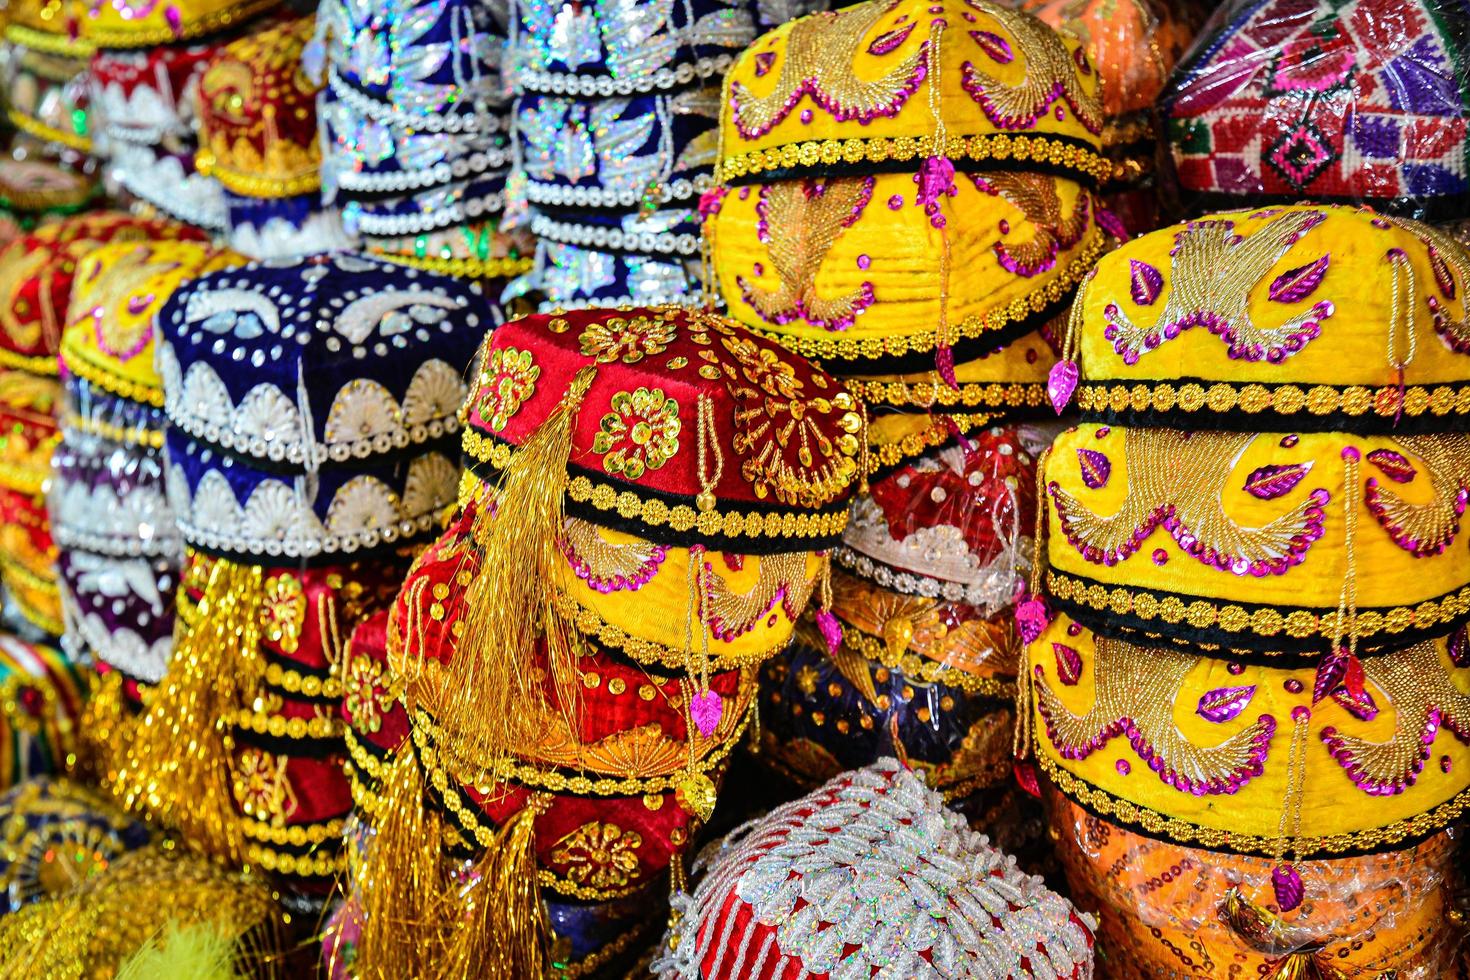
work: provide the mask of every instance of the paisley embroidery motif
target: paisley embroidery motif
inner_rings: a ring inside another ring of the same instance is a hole
[[[1048,738],[1064,759],[1086,759],[1116,737],[1125,734],[1133,748],[1163,782],[1185,792],[1208,794],[1233,793],[1262,772],[1276,727],[1275,718],[1262,714],[1254,723],[1216,745],[1203,747],[1191,743],[1175,725],[1171,714],[1186,677],[1201,661],[1197,657],[1164,649],[1146,649],[1097,636],[1091,665],[1095,686],[1094,704],[1085,714],[1076,715],[1067,709],[1043,678],[1037,677],[1037,709],[1044,721]]]
[[[1461,434],[1438,436],[1414,436],[1401,438],[1401,443],[1423,462],[1434,496],[1424,504],[1408,504],[1389,484],[1381,483],[1375,475],[1365,480],[1365,504],[1394,542],[1414,556],[1440,555],[1454,540],[1460,529],[1460,521],[1470,497],[1470,437]]]
[[[1080,241],[1090,226],[1090,198],[1085,194],[1079,195],[1072,215],[1064,220],[1055,179],[1044,174],[994,172],[970,175],[975,186],[983,192],[1000,196],[1023,212],[1033,232],[1032,240],[1019,243],[996,242],[994,252],[1001,266],[1016,275],[1029,278],[1053,269],[1060,252],[1070,249]]]
[[[179,266],[178,262],[149,262],[150,250],[147,245],[140,244],[103,269],[98,269],[102,281],[88,290],[87,297],[91,304],[82,317],[91,317],[97,346],[110,356],[126,361],[144,349],[153,335],[153,319],[151,315],[143,315],[157,298],[152,294],[143,292],[143,286],[151,279],[164,275]]]
[[[1235,465],[1257,436],[1222,432],[1185,433],[1161,429],[1126,429],[1127,494],[1116,513],[1108,517],[1097,515],[1052,480],[1048,485],[1064,536],[1089,563],[1115,565],[1135,553],[1154,530],[1162,525],[1185,552],[1207,565],[1237,574],[1281,574],[1302,561],[1312,543],[1323,535],[1323,508],[1330,498],[1326,489],[1316,488],[1287,513],[1258,528],[1242,527],[1227,515],[1223,503]]]
[[[1191,222],[1176,234],[1171,266],[1173,273],[1170,294],[1158,321],[1151,327],[1135,325],[1115,303],[1103,309],[1108,324],[1103,333],[1126,364],[1136,363],[1140,357],[1178,336],[1181,331],[1202,326],[1226,342],[1231,358],[1279,363],[1303,348],[1319,335],[1321,322],[1335,313],[1332,302],[1325,300],[1271,328],[1254,323],[1249,310],[1250,293],[1285,253],[1312,227],[1324,220],[1325,214],[1314,211],[1300,211],[1283,214],[1247,236],[1236,232],[1233,220],[1210,219]]]
[[[742,276],[735,277],[743,298],[768,323],[783,324],[798,320],[830,330],[843,330],[850,326],[875,300],[872,284],[866,282],[848,294],[830,299],[819,296],[814,282],[824,261],[841,234],[858,220],[871,200],[875,179],[848,179],[785,181],[762,187],[757,207],[759,240],[766,245],[773,269],[781,282],[776,290],[765,290]]]
[[[893,11],[896,4],[867,3],[838,11],[817,13],[796,22],[787,36],[784,61],[771,94],[759,99],[737,82],[730,85],[730,102],[734,125],[743,137],[751,140],[772,131],[806,95],[838,121],[855,119],[865,123],[877,118],[895,116],[926,76],[927,42],[883,75],[870,81],[859,78],[853,67],[868,32]]]
[[[1364,678],[1383,692],[1395,711],[1394,733],[1387,741],[1377,742],[1339,732],[1332,725],[1322,728],[1320,735],[1329,753],[1345,770],[1356,786],[1371,795],[1393,795],[1415,784],[1431,754],[1434,737],[1441,725],[1461,741],[1470,744],[1470,696],[1457,690],[1438,656],[1434,642],[1423,642],[1393,655],[1363,659]]]
[[[614,543],[605,539],[596,525],[576,518],[569,518],[565,524],[561,547],[575,574],[598,592],[637,591],[656,575],[667,555],[667,550],[664,546],[637,539],[624,543]]]
[[[1002,130],[1031,129],[1059,98],[1070,106],[1077,120],[1091,133],[1100,134],[1103,123],[1102,106],[1097,98],[1083,90],[1071,55],[1058,34],[1039,20],[988,0],[966,0],[967,4],[993,18],[1009,31],[1014,41],[1010,61],[1018,53],[1025,60],[1025,78],[1016,85],[1007,85],[967,60],[962,65],[962,86],[994,124]],[[981,38],[975,38],[977,44],[993,60],[998,49]]]

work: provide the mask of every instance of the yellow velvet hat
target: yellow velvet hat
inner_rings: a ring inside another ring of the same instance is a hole
[[[956,365],[955,372],[958,387],[952,387],[935,371],[844,378],[845,387],[874,413],[890,410],[905,412],[991,412],[1007,419],[1052,413],[1047,396],[1047,376],[1058,357],[1051,339],[1052,331],[1048,326],[1019,338],[999,350]]]
[[[945,156],[957,166],[990,166],[1060,172],[1091,181],[1110,169],[1097,150],[1104,121],[1095,75],[1080,47],[1030,16],[989,0],[869,0],[840,10],[820,12],[786,23],[759,39],[741,55],[726,77],[718,181],[729,183],[810,175],[916,170],[925,158]]]
[[[1028,648],[1032,742],[1040,768],[1064,795],[1111,820],[1186,845],[1284,859],[1309,859],[1405,846],[1440,830],[1470,807],[1470,662],[1464,631],[1359,661],[1362,677],[1334,685],[1311,666],[1276,667],[1102,637],[1061,615]]]
[[[83,0],[12,0],[5,8],[5,38],[12,43],[31,50],[77,58],[87,58],[93,52],[93,45],[89,39],[79,36],[79,28],[84,16]]]
[[[164,0],[85,0],[86,13],[81,22],[82,36],[96,46],[104,48],[143,48],[180,41],[227,30],[280,5],[280,0]]]
[[[725,189],[706,208],[716,276],[730,316],[840,375],[908,374],[933,369],[945,348],[954,363],[974,360],[1031,331],[1057,313],[1102,252],[1106,236],[1097,224],[1093,195],[1074,181],[1047,175],[994,171],[956,175],[942,209],[917,191],[913,176],[895,174],[794,180]]]
[[[201,242],[160,240],[115,243],[101,246],[80,259],[73,282],[67,324],[60,343],[60,357],[68,372],[120,397],[161,407],[164,399],[161,382],[154,366],[154,315],[181,282],[216,270],[245,264],[246,257]]]
[[[1470,411],[1470,255],[1451,236],[1428,226],[1345,206],[1300,205],[1214,215],[1139,237],[1103,258],[1076,300],[1066,355],[1075,354],[1082,379],[1075,395],[1085,418],[1133,424],[1381,432],[1439,431],[1465,428]]]
[[[1044,503],[1048,506],[1046,591],[1054,602],[1092,627],[1116,636],[1143,633],[1249,650],[1326,652],[1339,641],[1371,648],[1398,646],[1446,632],[1470,615],[1470,551],[1459,536],[1470,485],[1470,437],[1461,434],[1362,437],[1337,433],[1245,433],[1132,428],[1083,424],[1060,434],[1044,462]]]

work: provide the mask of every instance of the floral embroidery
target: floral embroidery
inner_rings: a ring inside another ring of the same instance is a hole
[[[550,856],[552,861],[567,866],[566,875],[574,883],[600,889],[626,886],[639,867],[637,851],[643,843],[641,836],[633,831],[626,831],[612,823],[605,824],[594,821],[583,825],[557,842]]]
[[[603,457],[603,465],[607,472],[636,480],[647,470],[658,470],[678,452],[678,438],[681,428],[677,401],[666,397],[662,390],[641,387],[631,392],[621,391],[613,396],[610,403],[612,411],[604,415],[592,449]]]
[[[233,784],[234,795],[244,814],[248,817],[269,823],[273,826],[282,826],[298,810],[298,800],[286,771],[289,759],[284,756],[278,757],[264,750],[251,747],[245,749],[237,759]]]
[[[359,732],[376,733],[381,729],[383,718],[393,702],[392,693],[386,689],[384,666],[370,657],[353,657],[349,663],[344,690],[344,705],[352,727]]]
[[[745,380],[761,388],[766,394],[780,398],[794,398],[800,396],[804,386],[796,377],[793,365],[772,348],[759,346],[747,338],[728,336],[722,338],[721,342],[728,352],[734,356]]]
[[[532,352],[504,346],[491,351],[489,362],[482,376],[487,385],[482,390],[480,413],[487,421],[492,431],[501,431],[533,392],[541,372],[540,367],[533,364]]]
[[[290,654],[297,651],[305,615],[306,599],[300,581],[292,575],[270,576],[266,581],[260,614],[260,625],[266,639],[277,646],[283,653]]]
[[[636,364],[646,356],[657,355],[665,350],[675,337],[675,325],[668,320],[642,316],[631,318],[613,317],[604,322],[595,322],[589,325],[580,336],[580,347],[583,355],[593,357],[600,363],[612,363],[620,359],[626,364]]]

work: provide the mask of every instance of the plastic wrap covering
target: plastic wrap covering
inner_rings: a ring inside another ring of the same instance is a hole
[[[1463,220],[1470,212],[1467,128],[1470,103],[1470,65],[1467,61],[1470,8],[1463,0],[1233,0],[1220,6],[1161,98],[1180,191],[1188,212],[1301,200],[1357,202],[1429,221]]]
[[[1315,977],[1420,980],[1454,976],[1464,937],[1448,903],[1456,840],[1444,832],[1406,849],[1345,858],[1300,862],[1300,874],[1314,898],[1289,912],[1281,912],[1270,882],[1272,861],[1181,846],[1133,833],[1049,792],[1054,837],[1076,903],[1098,917],[1098,964],[1105,976],[1157,980],[1202,977]]]

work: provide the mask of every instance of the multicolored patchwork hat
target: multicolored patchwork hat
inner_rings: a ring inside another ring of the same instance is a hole
[[[1295,205],[1206,216],[1135,239],[1104,258],[1074,304],[1062,367],[1083,377],[1076,397],[1086,418],[1131,424],[1405,433],[1461,429],[1470,380],[1470,252],[1448,235],[1427,225],[1342,206]]]
[[[203,232],[174,223],[141,219],[117,212],[84,213],[42,227],[0,250],[0,292],[5,298],[0,307],[0,365],[53,376],[58,372],[56,356],[67,314],[72,283],[80,261],[100,245],[113,241],[202,240]]]
[[[1425,220],[1451,220],[1470,215],[1467,120],[1470,115],[1470,71],[1463,39],[1470,30],[1470,10],[1456,0],[1354,0],[1348,3],[1287,0],[1235,0],[1219,9],[1196,50],[1180,66],[1161,103],[1181,192],[1195,211],[1244,204],[1290,203],[1306,198],[1324,202],[1360,202]]]
[[[468,389],[463,376],[481,339],[500,319],[499,309],[482,297],[479,286],[373,258],[340,254],[286,263],[257,263],[192,279],[171,295],[156,317],[164,338],[157,358],[170,422],[179,433],[265,470],[312,470],[425,452],[459,430],[457,413]]]
[[[1161,636],[1176,642],[1216,644],[1275,662],[1310,662],[1342,645],[1378,651],[1444,635],[1470,616],[1470,556],[1458,544],[1462,512],[1470,492],[1470,441],[1464,434],[1361,437],[1343,433],[1184,431],[1084,424],[1061,433],[1042,465],[1048,506],[1045,585],[1050,600],[1089,627],[1122,640]]]
[[[746,49],[726,76],[719,181],[729,184],[837,174],[920,171],[924,161],[947,160],[951,167],[1027,170],[1056,173],[1090,183],[1106,175],[1112,166],[1097,152],[1105,117],[1097,96],[1097,78],[1077,40],[1060,36],[1038,20],[993,0],[869,0],[840,10],[816,13],[780,26]]]
[[[1016,868],[1013,861],[976,833],[912,772],[887,758],[867,768],[843,773],[816,791],[738,829],[702,858],[702,879],[692,893],[675,896],[678,917],[652,970],[664,980],[862,976],[882,970],[901,976],[1053,977],[1080,980],[1092,977],[1094,919]]]

